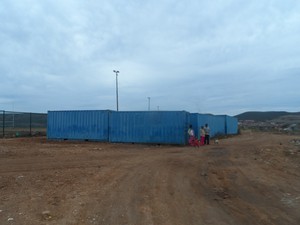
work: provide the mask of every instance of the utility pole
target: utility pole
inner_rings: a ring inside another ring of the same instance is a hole
[[[119,71],[117,70],[113,70],[113,71],[116,75],[116,103],[117,111],[119,111],[118,102],[118,75]]]
[[[148,97],[148,111],[150,111],[150,99],[152,98]]]

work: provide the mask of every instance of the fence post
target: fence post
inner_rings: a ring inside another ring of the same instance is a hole
[[[32,113],[30,113],[30,136],[32,136]]]

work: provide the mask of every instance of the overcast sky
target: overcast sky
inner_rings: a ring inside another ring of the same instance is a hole
[[[276,111],[281,110],[293,112],[300,110],[300,0],[187,0],[183,1],[167,0],[128,0],[0,0],[0,110],[11,110],[31,112],[46,112],[50,110],[63,110],[116,109],[116,76],[113,70],[119,70],[118,82],[119,90],[119,110],[123,111],[148,110],[148,96],[151,110],[185,110],[191,112],[234,115],[247,111]]]

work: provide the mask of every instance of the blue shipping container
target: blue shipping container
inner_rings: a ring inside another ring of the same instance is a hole
[[[187,143],[187,132],[189,121],[189,113],[184,111],[147,111],[143,112],[111,112],[110,116],[109,131],[109,142],[145,143],[174,144],[179,144],[183,145]]]
[[[134,143],[180,144],[181,145],[187,144],[188,140],[187,130],[191,123],[198,138],[199,136],[199,129],[207,123],[211,130],[211,137],[224,134],[237,134],[238,126],[237,118],[228,116],[216,116],[209,114],[190,113],[183,111],[151,111],[129,112],[120,112],[105,110],[85,110],[81,111],[48,111],[48,124],[47,135],[48,139],[90,140],[115,142]]]
[[[47,139],[59,139],[82,140],[87,140],[108,141],[108,133],[109,111],[95,110],[86,110],[82,111],[48,111],[48,116]]]
[[[199,139],[200,135],[200,131],[199,133],[200,128],[206,124],[210,127],[210,137],[213,137],[217,135],[221,135],[225,134],[225,117],[223,116],[217,116],[209,114],[203,114],[194,113],[190,114],[190,122],[193,127],[194,131],[195,129],[195,134]]]
[[[227,134],[237,134],[238,132],[238,119],[236,117],[226,116],[225,115],[226,121],[225,125],[226,133]]]

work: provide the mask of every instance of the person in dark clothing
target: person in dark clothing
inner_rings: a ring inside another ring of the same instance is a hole
[[[204,130],[205,132],[205,137],[204,144],[205,144],[209,145],[210,139],[210,129],[208,125],[209,124],[205,124]]]

